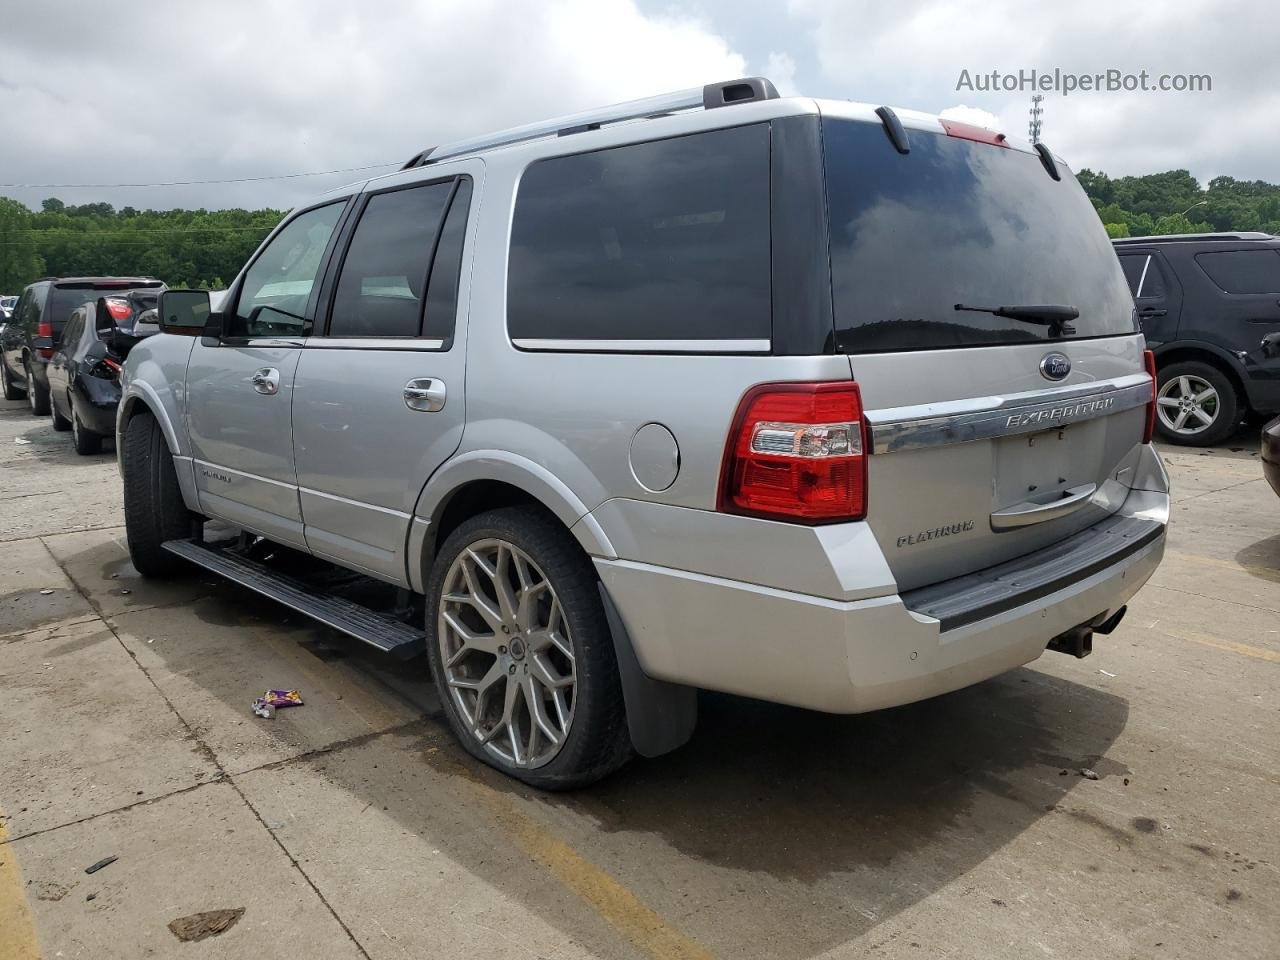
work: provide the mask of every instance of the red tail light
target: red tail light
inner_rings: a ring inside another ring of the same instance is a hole
[[[115,322],[128,319],[132,316],[132,310],[127,300],[115,298],[105,298],[105,304],[108,312]]]
[[[957,121],[942,119],[940,122],[948,136],[1009,148],[1005,134],[982,127]]]
[[[1147,415],[1143,439],[1143,443],[1151,443],[1153,436],[1156,419],[1158,382],[1154,354],[1151,350],[1144,350],[1144,357],[1145,368],[1151,379],[1152,385],[1152,395],[1146,411]]]
[[[49,338],[52,341],[54,334],[51,321],[45,320],[39,320],[37,327],[37,337]],[[43,359],[48,359],[53,356],[54,350],[51,346],[47,348],[37,348],[37,352]]]
[[[103,365],[109,369],[114,374],[118,377],[122,369],[122,365],[111,357],[104,357],[102,361]]]
[[[866,515],[867,487],[863,418],[859,387],[851,381],[840,382],[763,384],[750,389],[740,402],[727,442],[723,464],[718,509],[725,512],[809,523],[824,523],[862,519]]]

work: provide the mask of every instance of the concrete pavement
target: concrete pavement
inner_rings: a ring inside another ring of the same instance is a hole
[[[1082,662],[1049,653],[1030,667],[933,701],[859,717],[832,717],[723,696],[704,695],[696,739],[673,756],[634,763],[598,787],[571,795],[539,795],[475,765],[449,738],[423,664],[390,662],[237,587],[196,575],[161,585],[138,579],[123,548],[113,454],[77,458],[66,438],[11,403],[0,418],[0,960],[64,957],[710,957],[1277,957],[1280,948],[1280,508],[1248,447],[1200,453],[1164,448],[1177,497],[1168,558],[1119,629]],[[194,943],[181,943],[166,925],[189,914],[245,908],[228,931]],[[249,715],[249,702],[269,686],[301,687],[307,704],[264,722]],[[83,869],[108,855],[120,859],[90,876]]]

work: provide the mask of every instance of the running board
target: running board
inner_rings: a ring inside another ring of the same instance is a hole
[[[267,566],[231,552],[190,540],[171,540],[162,544],[165,550],[337,630],[383,651],[405,659],[421,652],[425,646],[425,634],[423,630],[344,598],[318,592],[304,581],[276,571]]]

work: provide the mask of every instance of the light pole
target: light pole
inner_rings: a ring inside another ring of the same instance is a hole
[[[1193,204],[1181,213],[1180,215],[1185,217],[1188,212],[1193,209],[1199,206],[1205,205],[1209,202],[1206,200],[1202,200],[1198,202]]]

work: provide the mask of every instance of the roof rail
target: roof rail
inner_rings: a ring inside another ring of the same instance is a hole
[[[766,78],[751,77],[705,85],[701,87],[631,101],[553,119],[542,121],[443,145],[423,151],[410,159],[402,169],[422,166],[451,158],[554,135],[563,136],[599,129],[602,125],[644,118],[653,118],[677,112],[724,107],[749,102],[777,99],[779,95],[773,84]]]
[[[1249,231],[1240,232],[1225,232],[1158,235],[1118,238],[1113,239],[1113,244],[1136,244],[1156,242],[1171,242],[1260,241],[1278,239],[1274,236],[1265,232]]]

